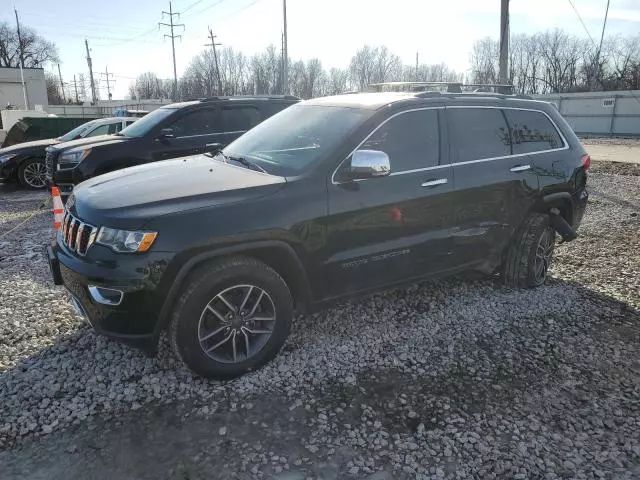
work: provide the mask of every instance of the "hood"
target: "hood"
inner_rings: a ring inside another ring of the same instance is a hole
[[[151,219],[160,216],[194,209],[213,207],[238,202],[272,193],[286,183],[285,178],[254,171],[241,166],[227,164],[203,155],[156,162],[115,171],[88,180],[75,187],[73,194],[66,204],[79,218],[99,226],[108,226],[120,228],[140,228]]]
[[[104,135],[84,138],[61,143],[59,143],[51,148],[55,150],[66,150],[77,147],[92,147],[99,144],[107,144],[120,143],[133,140],[135,140],[126,136]]]
[[[22,153],[23,151],[36,150],[40,150],[54,144],[59,143],[57,139],[45,139],[43,140],[39,140],[19,143],[5,148],[0,149],[0,155]]]

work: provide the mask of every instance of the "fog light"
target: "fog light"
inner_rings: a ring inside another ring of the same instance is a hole
[[[122,301],[123,297],[123,292],[119,290],[106,288],[102,287],[93,286],[89,286],[88,289],[90,294],[95,301],[102,304],[111,306],[115,306],[119,305]]]

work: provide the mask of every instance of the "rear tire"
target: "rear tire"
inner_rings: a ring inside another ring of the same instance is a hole
[[[545,283],[551,263],[555,242],[555,230],[551,227],[549,215],[539,213],[532,213],[527,218],[517,233],[514,241],[509,248],[503,272],[506,285],[517,288],[534,288]]]
[[[169,328],[169,339],[175,355],[197,374],[208,378],[229,379],[259,368],[275,357],[284,343],[289,333],[293,314],[293,300],[288,286],[276,271],[264,263],[250,257],[234,257],[220,260],[203,266],[192,275],[175,305]]]
[[[23,187],[36,190],[41,190],[47,187],[46,171],[46,167],[44,159],[38,158],[30,158],[21,163],[18,170],[18,180]]]

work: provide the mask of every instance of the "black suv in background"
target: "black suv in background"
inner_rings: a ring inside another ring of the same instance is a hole
[[[263,122],[218,153],[134,167],[90,180],[77,187],[67,203],[63,226],[48,254],[55,283],[67,285],[76,307],[100,334],[155,348],[160,331],[166,330],[177,356],[199,375],[229,378],[259,367],[277,354],[289,332],[294,312],[329,300],[416,279],[470,271],[501,275],[508,286],[530,288],[543,284],[547,277],[557,234],[565,241],[574,239],[587,203],[586,172],[591,161],[573,131],[551,104],[513,96],[484,93],[453,94],[428,92],[349,94],[300,102]]]
[[[43,189],[47,187],[47,180],[45,162],[45,152],[47,147],[77,139],[116,133],[137,120],[131,117],[110,117],[89,121],[80,125],[63,135],[56,138],[38,140],[19,143],[0,149],[0,182],[19,181],[22,186],[33,189]]]
[[[47,148],[46,163],[49,181],[59,187],[64,199],[71,192],[74,186],[89,178],[123,168],[141,164],[213,151],[226,145],[262,121],[283,109],[299,101],[295,96],[260,96],[248,97],[238,96],[234,97],[215,97],[164,106],[148,114],[114,136],[108,135],[69,142]]]

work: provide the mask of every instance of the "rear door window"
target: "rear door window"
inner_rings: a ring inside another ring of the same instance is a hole
[[[109,124],[108,134],[112,134],[116,133],[122,129],[122,122],[119,122],[115,123]]]
[[[226,107],[221,110],[221,114],[218,133],[231,132],[241,132],[249,130],[260,123],[261,117],[260,112],[257,108],[248,106],[244,107]]]
[[[513,154],[519,154],[556,149],[564,147],[563,142],[557,130],[547,116],[541,112],[525,110],[505,109],[504,111],[510,130],[513,149]]]
[[[447,109],[450,121],[453,145],[457,152],[456,163],[511,155],[510,139],[506,121],[501,110],[493,108],[451,108]]]
[[[384,152],[389,156],[391,171],[393,173],[435,166],[439,164],[439,141],[438,112],[435,108],[427,110],[420,110],[403,113],[392,118],[377,129],[362,145],[358,150],[379,150]]]

